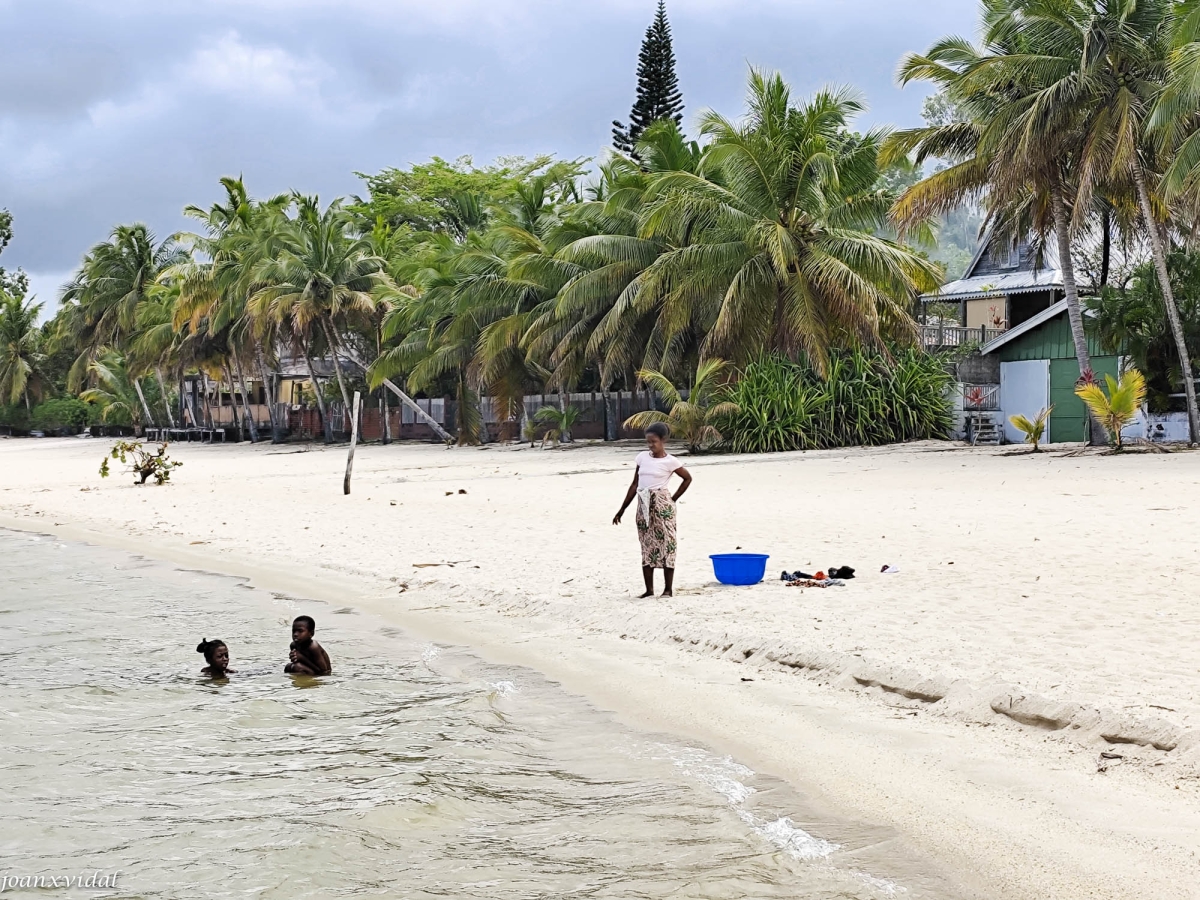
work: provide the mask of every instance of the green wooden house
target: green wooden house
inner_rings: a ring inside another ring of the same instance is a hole
[[[1000,361],[1000,400],[1006,440],[1020,442],[1024,437],[1007,421],[1011,415],[1021,414],[1034,418],[1042,409],[1052,406],[1045,442],[1085,442],[1088,419],[1084,404],[1073,392],[1080,373],[1070,329],[1065,299],[1056,303],[981,347],[982,355],[996,355]],[[1101,380],[1105,374],[1118,375],[1120,358],[1106,353],[1090,334],[1088,340],[1092,369]]]

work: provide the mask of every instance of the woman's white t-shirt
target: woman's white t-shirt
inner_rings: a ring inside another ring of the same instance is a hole
[[[643,451],[637,456],[636,461],[638,468],[638,490],[650,490],[663,489],[667,487],[672,473],[681,468],[681,464],[676,458],[669,454],[659,458],[654,457],[650,451]]]

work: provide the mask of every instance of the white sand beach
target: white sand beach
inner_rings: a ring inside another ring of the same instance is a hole
[[[382,613],[404,628],[537,669],[636,725],[688,735],[790,781],[819,807],[895,829],[896,840],[961,881],[967,894],[990,898],[1200,898],[1200,686],[1200,453],[1107,456],[1059,451],[1033,456],[1011,448],[972,449],[945,443],[758,457],[704,456],[685,460],[696,481],[680,505],[680,556],[675,599],[642,600],[633,515],[619,528],[609,524],[631,476],[637,445],[579,445],[553,452],[508,445],[448,450],[432,444],[358,448],[351,496],[342,496],[345,447],[177,445],[170,452],[185,463],[168,487],[135,487],[121,474],[102,481],[96,474],[108,440],[0,440],[0,526],[57,534],[252,580],[295,596],[333,599]],[[706,555],[738,549],[771,554],[767,582],[747,589],[718,586]],[[860,575],[842,588],[799,589],[778,582],[780,570],[813,570],[852,565]]]

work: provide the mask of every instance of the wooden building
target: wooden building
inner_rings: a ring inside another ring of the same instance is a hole
[[[1001,331],[1018,326],[1057,303],[1064,295],[1062,274],[1056,254],[1050,247],[1039,250],[1027,239],[1009,240],[990,234],[982,242],[963,277],[945,285],[939,291],[922,296],[922,320],[928,321],[928,308],[931,303],[955,304],[958,308],[958,324],[968,329]]]

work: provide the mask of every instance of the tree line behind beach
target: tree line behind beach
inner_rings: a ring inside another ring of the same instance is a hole
[[[328,404],[393,381],[413,395],[454,397],[460,442],[480,438],[479,398],[488,396],[515,431],[525,425],[524,395],[692,387],[710,362],[708,398],[723,411],[702,421],[707,435],[749,451],[944,435],[949,421],[942,362],[917,350],[916,298],[937,289],[959,256],[938,245],[966,212],[980,216],[981,228],[1057,246],[1080,370],[1090,369],[1082,311],[1090,302],[1105,341],[1128,349],[1163,396],[1182,380],[1193,412],[1192,361],[1200,339],[1200,311],[1188,277],[1200,168],[1199,3],[1077,0],[987,0],[978,41],[949,37],[901,62],[900,80],[930,82],[938,90],[919,129],[856,131],[866,101],[847,87],[798,98],[778,74],[752,70],[740,115],[703,111],[687,136],[666,15],[661,7],[643,42],[636,102],[628,123],[614,123],[614,147],[594,161],[515,157],[484,166],[440,160],[363,176],[364,195],[328,201],[300,192],[256,198],[241,178],[222,178],[219,202],[186,208],[197,229],[160,240],[141,224],[120,225],[85,255],[53,320],[37,326],[38,305],[11,273],[0,286],[0,401],[7,424],[31,425],[50,402],[59,417],[141,424],[172,402],[181,375],[196,372],[223,384],[248,408],[247,381],[263,379],[285,353],[308,364],[327,440],[333,432]],[[1080,245],[1102,247],[1103,261],[1087,301],[1076,273]],[[1132,262],[1114,278],[1113,246]],[[319,377],[315,360],[332,362],[331,377]],[[833,434],[833,415],[851,425]]]

